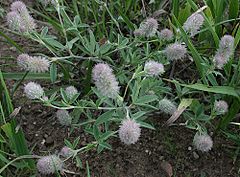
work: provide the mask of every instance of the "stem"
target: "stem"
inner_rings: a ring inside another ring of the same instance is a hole
[[[19,160],[26,159],[41,158],[41,156],[33,155],[25,155],[18,157],[8,163],[0,169],[0,174],[10,165],[16,161]]]
[[[123,99],[123,101],[127,93],[128,88],[130,84],[135,77],[135,72],[132,77],[127,84],[127,85],[124,92]]]
[[[30,72],[28,71],[27,71],[22,78],[18,81],[16,85],[13,89],[12,92],[12,96],[13,96],[15,92],[24,80],[28,74]]]
[[[118,106],[117,108],[111,107],[90,107],[78,106],[74,106],[70,105],[66,107],[59,107],[54,105],[50,103],[46,103],[45,105],[50,107],[63,110],[76,109],[87,109],[102,110],[115,110],[120,108]],[[40,100],[44,102],[46,101],[42,99],[41,99]]]

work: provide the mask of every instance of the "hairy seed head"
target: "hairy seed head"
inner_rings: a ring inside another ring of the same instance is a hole
[[[73,155],[74,153],[74,151],[70,148],[66,146],[64,146],[59,153],[59,155],[64,156],[62,157],[67,158]]]
[[[63,162],[58,156],[54,155],[48,155],[50,156],[45,156],[39,159],[37,163],[37,168],[40,173],[44,175],[56,173],[54,172],[59,171],[61,172],[63,169]]]
[[[133,33],[134,33],[134,36],[139,37],[144,36],[144,32],[140,29],[135,29]]]
[[[165,113],[168,114],[172,115],[177,109],[174,103],[169,100],[165,98],[159,101],[159,109]]]
[[[228,112],[228,106],[227,102],[223,100],[218,100],[220,101],[215,101],[214,105],[214,109],[218,115],[224,114]]]
[[[214,57],[213,60],[213,62],[216,68],[221,69],[222,69],[224,65],[228,62],[228,57],[227,59],[223,53],[221,53],[217,52]]]
[[[122,123],[119,129],[119,137],[121,141],[127,145],[134,144],[137,142],[140,136],[141,132],[140,126],[135,120],[129,119],[124,119],[122,122]]]
[[[200,29],[202,26],[204,22],[204,18],[201,14],[197,13],[192,14],[189,18],[188,16],[188,18],[184,24],[183,27],[185,31],[190,33],[191,36],[197,35],[196,34]]]
[[[157,20],[156,20],[153,18],[149,18],[147,19],[143,22],[140,25],[139,30],[141,30],[146,37],[153,37],[156,33],[158,28],[158,24]]]
[[[12,29],[16,30],[22,33],[25,33],[33,31],[36,27],[36,26],[35,22],[33,18],[29,13],[29,12],[26,7],[26,5],[21,1],[15,1],[11,6],[11,12],[8,13],[11,15],[8,15],[7,19],[9,27]],[[17,15],[15,19],[12,19],[13,14]]]
[[[213,146],[213,142],[211,137],[207,134],[202,134],[204,135],[197,133],[196,134],[194,137],[193,142],[194,146],[198,149],[197,150],[204,152],[207,152],[211,150]]]
[[[168,45],[164,51],[165,54],[168,60],[178,60],[184,58],[187,52],[186,46],[181,44],[177,42],[169,45]]]
[[[14,11],[20,13],[24,13],[28,12],[26,5],[21,1],[16,1],[11,4],[11,9],[10,7],[11,11]]]
[[[169,41],[173,39],[173,32],[170,30],[166,28],[162,30],[161,30],[159,34],[159,36],[162,40]]]
[[[71,100],[77,93],[78,95],[78,91],[74,86],[70,86],[66,88],[65,91],[66,94],[69,100],[70,99]]]
[[[6,16],[8,27],[12,30],[16,31],[20,31],[21,29],[21,18],[18,12],[12,11],[6,14],[8,15]]]
[[[145,72],[150,76],[156,76],[164,73],[164,68],[163,64],[159,63],[155,61],[151,61],[153,60],[146,62],[144,68]]]
[[[17,57],[17,61],[18,67],[19,65],[22,69],[27,70],[28,70],[28,63],[27,65],[30,56],[27,54],[21,54]]]
[[[221,39],[219,45],[218,53],[220,53],[224,54],[225,57],[229,59],[233,53],[234,51],[234,38],[230,35],[224,35]]]
[[[93,69],[92,74],[93,80],[99,92],[104,96],[115,99],[119,93],[119,88],[118,83],[116,79],[116,78],[112,72],[112,69],[106,64],[100,63],[96,65],[95,65]]]
[[[41,98],[44,94],[44,91],[42,87],[38,84],[34,82],[29,82],[29,83],[25,85],[24,90],[24,91],[26,95],[29,99],[37,99]]]
[[[59,110],[56,112],[56,116],[61,125],[66,126],[70,126],[72,121],[72,118],[69,114],[67,110]]]
[[[37,73],[41,73],[46,72],[49,70],[49,66],[50,64],[49,60],[44,57],[40,56],[32,56],[34,57],[29,57],[27,61],[26,59],[27,66],[27,70],[31,72]]]

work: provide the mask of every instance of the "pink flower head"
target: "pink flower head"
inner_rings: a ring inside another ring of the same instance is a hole
[[[58,156],[54,155],[49,155],[51,156],[45,156],[39,159],[37,163],[37,168],[40,173],[44,175],[56,173],[54,172],[58,171],[62,171],[63,169],[63,162]]]
[[[211,150],[213,146],[213,142],[211,137],[207,134],[200,135],[202,134],[197,133],[194,137],[193,143],[196,148],[198,149],[196,150],[199,150],[203,152],[207,152]]]
[[[165,55],[166,55],[167,59],[172,60],[178,60],[184,58],[187,52],[186,46],[177,42],[169,45],[168,45],[164,51]]]
[[[104,96],[115,99],[119,93],[119,88],[118,83],[116,79],[116,78],[112,72],[112,69],[106,64],[100,63],[96,65],[95,65],[93,69],[92,74],[93,80],[99,92]]]
[[[155,61],[151,61],[153,60],[146,62],[144,68],[145,72],[149,75],[152,76],[156,76],[164,73],[164,68],[163,64],[159,63]]]
[[[134,144],[137,142],[140,136],[141,132],[140,126],[135,120],[129,119],[124,119],[122,122],[122,123],[119,129],[119,136],[121,141],[127,145]]]

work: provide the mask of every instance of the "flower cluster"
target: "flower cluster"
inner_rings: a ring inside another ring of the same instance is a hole
[[[71,124],[72,120],[72,118],[69,114],[67,110],[59,110],[56,112],[56,116],[61,125],[65,126],[69,126]]]
[[[127,145],[134,144],[137,142],[140,136],[141,132],[140,125],[134,120],[130,119],[127,119],[123,120],[121,125],[119,129],[119,137],[121,141]]]
[[[224,65],[228,62],[230,58],[233,55],[234,51],[234,38],[230,35],[224,35],[221,39],[219,45],[219,47],[213,59],[214,65],[215,63],[216,68],[221,69],[222,69]]]
[[[59,153],[59,155],[60,155],[65,158],[67,158],[73,155],[74,154],[74,150],[73,150],[70,148],[66,146],[64,146]]]
[[[215,101],[214,105],[214,109],[217,114],[219,115],[224,114],[228,112],[228,105],[226,101],[222,100],[218,101]]]
[[[168,114],[172,115],[177,109],[174,103],[173,103],[169,100],[165,98],[159,101],[159,109],[165,113]]]
[[[207,134],[201,134],[197,133],[194,137],[193,143],[197,150],[204,152],[207,152],[211,150],[213,145],[213,142],[211,137]]]
[[[24,33],[33,31],[36,27],[35,21],[34,20],[27,9],[26,5],[21,1],[16,1],[11,4],[11,10],[7,15],[7,21],[9,28],[11,28],[13,30],[20,31],[18,32]]]
[[[52,174],[57,171],[60,171],[60,173],[63,169],[63,162],[58,156],[54,155],[48,155],[50,156],[45,156],[39,159],[37,163],[37,168],[40,173],[44,175],[51,174]]]
[[[134,35],[136,36],[140,36],[153,37],[156,33],[158,28],[158,24],[157,20],[156,20],[153,18],[149,18],[147,19],[141,23],[139,29],[137,29],[134,31]]]
[[[66,88],[65,90],[66,96],[69,97],[67,98],[71,100],[77,93],[78,95],[78,91],[74,86],[70,86]]]
[[[22,54],[17,57],[17,62],[20,67],[25,70],[28,71],[32,72],[37,73],[47,72],[49,70],[49,66],[50,64],[49,60],[43,57],[39,56],[30,56],[27,54]]]
[[[168,45],[164,51],[165,54],[168,60],[178,60],[184,58],[187,52],[186,46],[177,42],[169,45]]]
[[[157,76],[164,73],[164,68],[163,64],[159,63],[155,61],[151,61],[153,60],[146,62],[144,68],[145,72],[150,76]]]
[[[195,35],[196,35],[196,34],[202,26],[204,22],[204,18],[201,14],[197,13],[192,14],[189,18],[188,16],[188,18],[184,24],[183,27],[186,32],[189,32],[192,37]]]
[[[172,31],[166,28],[162,30],[161,30],[159,34],[160,39],[164,40],[165,41],[171,41],[172,40],[174,36]]]
[[[116,78],[112,72],[112,69],[106,64],[100,63],[94,66],[92,73],[93,80],[99,92],[104,96],[115,99],[119,93],[119,88],[118,83],[116,79]]]
[[[24,91],[26,95],[29,99],[39,99],[43,97],[44,95],[44,91],[42,87],[38,84],[33,82],[29,82],[29,83],[25,85],[24,90]]]

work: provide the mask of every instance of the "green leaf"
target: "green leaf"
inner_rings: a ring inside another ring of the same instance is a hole
[[[180,85],[185,87],[194,89],[208,92],[222,94],[229,95],[239,98],[239,96],[237,92],[237,90],[232,87],[228,86],[209,86],[202,84],[194,84],[190,85],[184,84],[180,84]]]
[[[100,142],[99,145],[100,146],[106,149],[112,150],[112,149],[111,145],[105,142]]]
[[[151,125],[145,122],[141,121],[137,121],[141,126],[142,127],[154,130],[156,129]]]
[[[185,24],[184,23],[191,14],[191,7],[189,3],[186,3],[186,4],[185,8],[180,10],[178,20],[181,25]]]
[[[239,9],[239,4],[240,6],[239,1],[240,0],[229,0],[229,19],[233,19],[238,17]]]
[[[107,121],[112,118],[112,116],[114,112],[114,110],[109,110],[111,111],[108,111],[104,113],[98,117],[95,123],[95,125],[98,125]]]
[[[56,81],[57,77],[57,65],[54,63],[52,63],[50,67],[50,72],[51,82],[54,83]]]
[[[138,119],[145,115],[147,112],[143,111],[140,111],[136,113],[131,115],[132,118],[134,119]]]
[[[50,74],[48,73],[28,73],[28,74],[25,78],[25,80],[50,80]],[[12,72],[10,73],[2,73],[4,78],[6,79],[17,80],[22,79],[25,74],[27,73],[23,72],[25,73],[18,73]]]
[[[158,96],[154,95],[147,95],[143,96],[137,99],[135,103],[136,104],[144,104],[152,102],[158,100]]]

